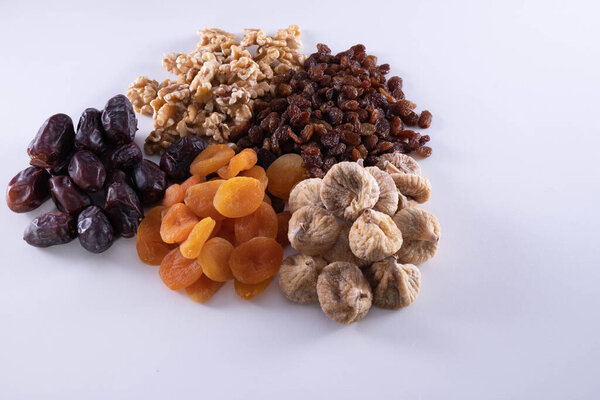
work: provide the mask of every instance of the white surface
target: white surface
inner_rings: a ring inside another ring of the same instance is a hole
[[[600,183],[598,164],[600,87],[598,7],[596,2],[511,1],[497,2],[404,2],[380,7],[378,2],[331,4],[324,2],[276,2],[264,6],[254,2],[177,2],[167,7],[158,2],[129,3],[100,1],[88,5],[3,2],[0,6],[0,67],[3,97],[0,108],[2,185],[27,164],[26,146],[46,117],[64,111],[76,120],[84,107],[101,107],[110,96],[123,91],[141,73],[156,78],[166,77],[159,64],[164,51],[189,51],[196,43],[196,30],[208,25],[239,32],[245,27],[262,27],[270,32],[294,22],[303,28],[306,53],[322,40],[337,52],[360,41],[404,79],[406,96],[435,114],[430,132],[434,155],[421,164],[435,191],[426,207],[439,217],[444,233],[437,258],[422,266],[423,286],[415,305],[396,313],[373,308],[364,321],[344,328],[327,319],[317,306],[305,307],[286,302],[275,285],[250,304],[237,299],[230,284],[203,306],[163,287],[155,268],[144,265],[136,259],[134,240],[121,240],[100,257],[88,254],[76,243],[43,250],[28,247],[20,234],[37,212],[15,215],[2,205],[0,288],[0,399],[110,399],[159,398],[304,399],[308,398],[505,399],[599,399],[598,375],[600,324],[600,258],[598,242]],[[142,144],[151,122],[144,117],[137,141]]]

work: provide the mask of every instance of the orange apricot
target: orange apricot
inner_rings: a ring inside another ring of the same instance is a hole
[[[277,214],[278,225],[278,229],[276,239],[277,242],[283,246],[281,247],[286,247],[289,243],[288,234],[289,222],[292,215],[289,211],[285,211]]]
[[[179,248],[175,248],[164,257],[159,268],[159,273],[160,277],[167,287],[173,290],[177,290],[185,288],[189,286],[198,280],[202,274],[202,269],[197,260],[191,260],[184,257],[180,252]]]
[[[256,211],[249,215],[235,220],[234,229],[236,243],[240,244],[249,240],[255,237],[265,237],[276,238],[278,230],[278,222],[276,213],[270,205],[264,202],[263,201]]]
[[[204,275],[202,275],[196,282],[189,286],[185,288],[186,292],[192,300],[196,302],[203,303],[210,299],[224,284],[223,282],[216,282],[212,280]]]
[[[199,153],[191,164],[190,171],[192,175],[202,176],[206,176],[217,171],[220,168],[228,164],[231,159],[235,156],[235,151],[227,145],[223,144],[208,145],[201,153]]]
[[[269,167],[266,172],[268,179],[268,190],[271,194],[280,198],[280,199],[287,200],[291,190],[296,184],[305,178],[306,171],[302,166],[303,160],[301,156],[297,154],[290,153],[281,156],[274,161]]]
[[[256,284],[248,284],[241,282],[237,280],[234,280],[234,288],[237,295],[241,298],[245,300],[249,300],[257,296],[265,290],[269,286],[273,279],[273,276],[263,281]]]
[[[217,171],[219,176],[224,179],[229,179],[238,175],[241,171],[248,170],[253,167],[254,167],[257,161],[257,156],[256,152],[252,149],[244,149],[230,160],[228,165],[222,167]]]
[[[194,227],[185,241],[181,243],[180,248],[181,254],[188,259],[193,259],[199,256],[205,243],[210,236],[216,224],[212,218],[208,217],[198,222]]]
[[[216,237],[207,241],[202,249],[198,260],[203,269],[203,273],[212,280],[219,282],[224,282],[233,279],[233,276],[229,266],[229,258],[234,248],[232,244],[224,238]]]
[[[251,168],[245,171],[243,171],[238,175],[240,176],[251,177],[256,179],[260,181],[265,191],[268,185],[268,179],[265,171],[263,167],[256,165]]]
[[[219,187],[213,199],[213,204],[216,210],[222,215],[229,218],[238,218],[243,217],[252,213],[258,209],[262,203],[264,195],[264,191],[261,184],[257,179],[246,177],[234,177],[222,183]]]
[[[160,236],[165,243],[177,243],[185,240],[188,236],[198,221],[198,217],[193,212],[193,211],[184,204],[180,203],[177,203],[167,209],[163,216],[160,231]]]
[[[162,259],[177,245],[164,243],[160,234],[161,221],[162,219],[161,213],[166,208],[162,206],[157,206],[148,211],[146,215],[139,225],[136,238],[136,247],[138,255],[141,261],[149,265],[160,265]]]
[[[224,218],[217,210],[214,206],[213,202],[215,195],[220,187],[225,181],[220,179],[194,185],[188,188],[184,199],[184,203],[198,216],[203,218],[206,217],[210,217],[216,220],[220,220]]]
[[[256,284],[265,280],[273,276],[280,268],[283,258],[283,248],[273,238],[257,237],[241,244],[233,250],[229,259],[230,268],[235,279],[247,284]]]

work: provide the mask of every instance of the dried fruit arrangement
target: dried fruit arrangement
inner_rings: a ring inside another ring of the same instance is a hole
[[[226,281],[233,280],[237,295],[246,300],[254,298],[266,289],[281,266],[287,231],[288,212],[277,214],[272,205],[273,201],[265,192],[271,185],[271,179],[279,183],[275,186],[280,196],[288,196],[292,186],[302,179],[306,172],[301,166],[301,162],[285,160],[273,164],[267,172],[257,164],[258,158],[255,150],[247,149],[236,154],[232,148],[223,144],[213,144],[203,149],[188,165],[191,176],[182,183],[169,186],[163,199],[163,205],[152,209],[143,220],[138,229],[136,246],[139,257],[143,262],[152,265],[160,265],[159,274],[166,286],[173,290],[184,289],[195,302],[206,302]],[[182,154],[181,150],[173,151],[180,145],[176,142],[166,150],[165,154]],[[291,175],[298,178],[293,182],[288,175],[294,168],[298,169]]]
[[[416,298],[420,287],[420,271],[414,264],[422,263],[433,257],[437,250],[441,232],[437,218],[416,205],[430,199],[430,182],[420,174],[420,168],[414,159],[404,154],[398,152],[382,155],[375,167],[362,167],[362,161],[336,163],[324,177],[304,180],[293,188],[289,197],[289,208],[292,213],[289,223],[288,238],[292,247],[301,253],[287,257],[283,262],[279,275],[279,285],[283,294],[292,301],[304,304],[318,302],[327,316],[333,320],[343,324],[355,322],[365,317],[372,304],[382,308],[397,309],[410,305]]]
[[[166,176],[159,166],[148,160],[144,160],[141,149],[133,142],[137,128],[137,121],[132,105],[124,95],[117,95],[109,100],[102,111],[91,108],[84,110],[75,131],[71,118],[64,114],[56,114],[46,120],[28,147],[31,166],[18,173],[8,184],[6,199],[8,207],[15,212],[26,212],[34,210],[51,197],[59,210],[46,213],[33,220],[24,232],[24,240],[32,246],[45,247],[69,242],[77,237],[84,248],[94,254],[108,250],[116,236],[133,237],[144,214],[142,206],[161,200],[166,187]]]

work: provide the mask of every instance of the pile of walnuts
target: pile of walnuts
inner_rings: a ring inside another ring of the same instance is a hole
[[[385,309],[397,309],[410,305],[416,298],[420,285],[420,271],[415,265],[429,260],[436,254],[441,232],[436,217],[415,205],[429,200],[431,189],[429,180],[421,175],[420,167],[414,159],[401,153],[384,154],[376,166],[366,168],[356,162],[342,162],[334,165],[323,178],[311,178],[298,183],[291,192],[288,205],[292,216],[289,223],[288,238],[293,248],[302,253],[285,258],[279,274],[279,286],[284,295],[292,301],[305,304],[319,302],[326,315],[339,323],[347,324],[364,318],[372,304]]]
[[[188,135],[207,136],[219,144],[229,141],[230,135],[238,136],[249,128],[248,120],[252,117],[252,102],[257,98],[273,92],[272,79],[291,70],[299,69],[306,57],[297,51],[301,47],[299,27],[291,25],[286,29],[278,30],[274,36],[268,36],[264,31],[256,29],[246,29],[240,42],[235,35],[218,29],[205,29],[199,32],[200,39],[195,49],[190,54],[178,53],[167,53],[162,62],[165,69],[176,75],[177,79],[167,79],[161,83],[142,76],[130,85],[127,94],[136,111],[153,117],[155,130],[147,137],[144,149],[148,154],[161,153],[177,139]]]

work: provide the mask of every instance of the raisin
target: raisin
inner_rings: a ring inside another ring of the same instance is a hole
[[[219,179],[194,185],[188,188],[185,194],[184,201],[187,206],[200,218],[210,217],[216,220],[220,220],[224,218],[217,210],[214,205],[213,201],[218,189],[225,181],[220,179]]]
[[[265,280],[273,276],[278,270],[283,259],[283,249],[274,239],[262,237],[256,237],[247,242],[243,243],[234,249],[229,260],[229,264],[234,277],[243,283],[250,284],[256,284]]]
[[[198,260],[203,269],[203,273],[209,278],[214,281],[223,282],[233,279],[233,275],[231,272],[229,265],[229,259],[231,254],[234,249],[233,245],[228,241],[220,237],[213,237],[205,243],[199,256]]]
[[[237,280],[234,281],[234,288],[237,295],[241,298],[245,300],[250,300],[257,296],[267,289],[274,277],[269,278],[256,284],[247,284]]]
[[[114,238],[114,230],[107,217],[99,207],[95,206],[90,206],[81,212],[78,217],[77,224],[77,228],[78,238],[83,248],[93,253],[100,253],[105,251],[112,245]]]
[[[265,237],[276,238],[278,229],[278,222],[276,213],[270,205],[264,202],[263,202],[257,210],[248,216],[236,219],[234,229],[235,237],[238,244],[243,243],[255,237]]]
[[[105,138],[104,130],[102,125],[101,118],[102,112],[94,108],[87,108],[82,114],[78,123],[74,141],[76,147],[81,150],[88,150],[98,155],[108,150],[109,146]]]
[[[428,157],[430,156],[432,152],[432,148],[428,146],[420,146],[417,150],[417,154],[422,157]]]
[[[269,194],[268,195],[268,196],[271,201],[270,203],[276,213],[278,213],[282,212],[285,208],[285,201],[273,195]]]
[[[291,214],[288,210],[277,214],[277,220],[278,228],[277,233],[276,240],[282,247],[286,247],[289,243],[288,234],[289,221],[291,218]]]
[[[262,203],[264,192],[262,185],[257,179],[246,177],[236,177],[223,182],[218,188],[213,200],[213,204],[216,210],[222,215],[229,218],[238,218],[243,217],[252,213],[258,209]]]
[[[75,184],[84,191],[97,191],[103,187],[106,179],[106,171],[100,159],[93,153],[87,150],[80,150],[74,154],[69,164],[68,169],[69,175]]]
[[[160,162],[160,167],[167,175],[171,179],[177,182],[185,180],[190,174],[190,166],[192,162],[199,153],[206,148],[206,140],[197,136],[188,135],[177,140],[170,145],[165,151],[161,157]]]
[[[190,297],[190,298],[196,302],[203,303],[209,300],[224,284],[223,282],[215,282],[203,274],[198,280],[191,285],[185,288],[186,292]]]
[[[411,110],[406,116],[402,116],[400,117],[404,123],[405,124],[410,127],[410,126],[414,126],[417,125],[419,119],[419,115],[413,111]]]
[[[293,186],[304,178],[306,174],[306,170],[302,166],[303,161],[302,157],[296,154],[287,154],[280,157],[272,163],[270,167],[266,171],[269,182],[268,183],[268,191],[272,194],[286,201]]]
[[[106,201],[104,209],[110,220],[116,233],[126,238],[133,237],[136,233],[139,225],[144,215],[143,210],[138,197],[134,190],[128,185],[124,183],[112,183],[107,190]]]
[[[101,118],[102,124],[106,134],[106,138],[111,142],[115,144],[125,144],[133,141],[137,128],[137,118],[130,102],[126,96],[120,94],[111,98],[106,104]]]
[[[168,244],[163,241],[160,235],[160,231],[162,216],[162,211],[166,209],[164,206],[158,206],[151,209],[146,215],[138,227],[136,239],[136,247],[138,256],[142,262],[151,265],[159,265],[164,257],[178,245],[174,244]]]
[[[28,167],[20,172],[12,178],[8,185],[6,195],[6,201],[9,208],[14,212],[22,213],[30,211],[38,207],[50,197],[50,188],[49,184],[50,174],[44,169],[37,167]]]
[[[228,164],[231,159],[235,156],[235,151],[229,146],[222,144],[217,144],[208,146],[196,156],[190,166],[190,170],[193,175],[206,176],[217,171],[220,168]]]
[[[132,170],[132,176],[134,184],[137,189],[142,201],[143,205],[151,205],[161,200],[164,194],[167,185],[165,172],[161,170],[159,166],[150,160],[143,160],[143,161],[135,165]]]
[[[229,179],[234,177],[238,175],[241,171],[250,169],[256,164],[257,160],[257,156],[255,151],[251,149],[243,149],[240,153],[236,155],[230,160],[228,165],[222,167],[217,171],[219,176],[224,179]]]
[[[34,219],[26,229],[22,238],[29,244],[36,247],[47,247],[55,245],[67,243],[73,240],[76,236],[75,219],[69,214],[61,212],[48,212]]]
[[[429,128],[431,124],[432,120],[432,113],[427,110],[423,110],[425,111],[422,111],[418,121],[418,126],[423,129]]]
[[[73,151],[74,145],[73,143],[75,135],[72,121],[70,117],[64,114],[55,114],[47,119],[40,128],[35,137],[28,146],[27,151],[31,159],[30,165],[45,168],[53,168],[64,164]]]
[[[278,157],[269,150],[262,148],[257,151],[257,164],[266,170],[271,164]]]
[[[72,181],[68,176],[56,176],[49,179],[51,195],[58,209],[75,216],[85,208],[91,205],[91,200],[88,195],[75,186]]]
[[[110,169],[120,169],[126,171],[130,170],[135,165],[143,160],[143,155],[141,150],[136,143],[131,142],[117,147],[109,153],[107,155],[106,165]]]
[[[180,250],[183,256],[190,259],[194,259],[199,256],[205,243],[209,238],[216,224],[213,218],[207,217],[197,223],[192,230],[185,241],[181,243]]]
[[[164,284],[170,289],[175,290],[183,289],[191,285],[201,277],[202,273],[202,269],[197,260],[185,258],[180,251],[179,248],[173,248],[163,259],[160,264],[159,271],[159,275]]]
[[[163,216],[160,229],[160,233],[162,240],[166,243],[175,243],[182,242],[187,239],[190,234],[199,220],[192,210],[184,204],[178,203],[166,210]]]

